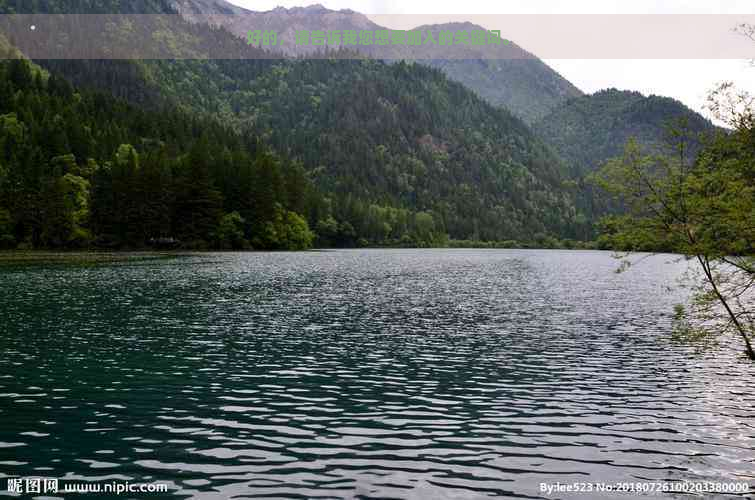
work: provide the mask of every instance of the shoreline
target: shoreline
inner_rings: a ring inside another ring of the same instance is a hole
[[[110,250],[0,250],[0,268],[18,265],[36,265],[73,264],[88,265],[157,260],[213,254],[251,254],[313,252],[323,252],[345,250],[515,250],[520,251],[524,250],[539,251],[545,250],[562,251],[592,251],[611,252],[617,250],[592,248],[548,248],[526,247],[471,247],[447,246],[445,247],[369,247],[335,248],[331,247],[313,248],[305,250],[208,250],[204,251],[190,250],[120,250],[116,251]]]

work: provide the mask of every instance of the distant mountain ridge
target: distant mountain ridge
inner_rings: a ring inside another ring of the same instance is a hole
[[[569,100],[536,123],[532,128],[579,174],[592,172],[608,159],[621,155],[628,140],[632,138],[647,149],[661,146],[662,138],[666,136],[668,127],[684,120],[689,130],[694,133],[709,133],[717,129],[710,121],[675,99],[653,95],[647,96],[635,91],[624,91],[613,88]]]
[[[394,60],[418,57],[419,63],[441,69],[448,77],[463,84],[494,105],[504,106],[528,123],[533,123],[570,98],[583,95],[579,89],[535,56],[513,43],[503,45],[456,45],[448,48],[448,54],[453,53],[452,58],[442,59],[430,55],[429,48],[421,46],[409,48],[401,45],[348,47],[373,57]],[[323,47],[295,45],[296,32],[302,30],[371,30],[388,29],[373,22],[365,15],[351,10],[334,11],[319,5],[286,9],[281,7],[265,12],[254,12],[236,6],[224,0],[171,0],[174,9],[190,21],[211,23],[223,26],[242,38],[251,29],[276,31],[283,51],[289,55],[298,56],[310,54]],[[452,23],[439,25],[426,25],[415,28],[436,35],[443,30],[485,30],[481,27],[470,23]]]

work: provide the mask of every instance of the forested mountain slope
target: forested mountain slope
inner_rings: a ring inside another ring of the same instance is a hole
[[[493,104],[506,107],[528,123],[534,122],[568,99],[582,95],[581,91],[534,55],[513,43],[477,46],[470,44],[443,47],[439,57],[437,47],[429,45],[407,47],[399,45],[360,45],[349,47],[369,56],[388,60],[415,59],[422,64],[441,69],[450,79],[460,82]],[[319,5],[286,9],[281,7],[265,12],[248,11],[223,0],[173,0],[172,6],[185,17],[196,22],[207,22],[224,26],[233,33],[244,38],[249,30],[272,30],[276,32],[283,52],[298,56],[310,54],[321,47],[294,43],[298,30],[356,30],[385,30],[363,14],[349,10],[334,11]],[[440,31],[465,32],[484,29],[469,22],[419,26],[413,29],[432,34],[437,41]]]
[[[573,206],[573,193],[563,187],[564,171],[562,164],[522,122],[505,110],[495,108],[458,83],[451,82],[439,71],[415,64],[388,64],[339,54],[327,60],[274,60],[40,61],[48,70],[79,85],[104,90],[138,105],[174,107],[197,121],[220,122],[242,135],[251,134],[275,148],[287,163],[300,163],[325,196],[304,214],[323,242],[348,245],[357,243],[434,244],[446,235],[456,239],[529,240],[546,236],[573,237],[587,224]],[[223,29],[185,23],[162,27],[162,41],[181,37],[184,30],[222,42],[233,50],[254,50]],[[223,168],[216,156],[204,163],[211,170]],[[222,176],[212,175],[212,186],[218,188]],[[146,150],[139,141],[133,141],[138,154]],[[247,227],[246,236],[253,239],[255,228]],[[49,9],[58,8],[60,2],[50,2]]]
[[[198,248],[210,246],[240,248],[251,243],[257,248],[306,248],[313,240],[305,220],[322,200],[299,165],[281,160],[255,138],[206,118],[201,119],[168,106],[149,112],[104,94],[78,91],[65,80],[21,59],[0,62],[0,244],[4,247],[83,247],[91,244],[108,247],[141,247],[157,240],[180,240],[185,247]]]
[[[716,129],[711,122],[674,99],[652,95],[647,97],[638,92],[622,91],[615,89],[607,89],[593,94],[571,99],[535,124],[534,129],[571,167],[577,175],[592,172],[608,159],[621,155],[628,140],[632,138],[647,148],[659,147],[670,126],[678,125],[682,119],[691,133],[709,133]]]

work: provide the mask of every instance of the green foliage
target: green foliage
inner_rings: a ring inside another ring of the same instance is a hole
[[[247,244],[244,233],[244,220],[238,212],[234,211],[222,217],[218,226],[216,235],[219,248],[224,249],[243,249]]]
[[[647,151],[662,154],[669,154],[667,129],[672,124],[683,120],[690,135],[688,155],[693,156],[700,148],[700,142],[695,136],[699,134],[712,134],[715,128],[711,123],[679,102],[669,98],[654,96],[646,97],[639,93],[609,89],[590,95],[570,99],[534,125],[534,129],[567,164],[571,181],[563,186],[574,194],[577,211],[585,217],[582,224],[576,224],[583,231],[577,235],[583,239],[594,239],[594,233],[589,223],[608,213],[620,214],[625,210],[620,202],[606,200],[590,181],[589,176],[608,160],[622,154],[624,145],[632,138]]]
[[[301,227],[288,213],[300,215],[310,228],[321,229],[316,243],[340,246],[372,245],[443,246],[449,238],[486,241],[522,240],[537,244],[586,237],[589,215],[575,205],[574,189],[565,187],[567,172],[557,157],[515,115],[492,106],[459,84],[450,81],[438,70],[415,64],[343,59],[347,54],[334,52],[332,59],[274,60],[267,55],[255,60],[181,60],[209,40],[231,57],[248,57],[252,48],[223,30],[176,20],[164,26],[119,26],[119,36],[158,36],[159,45],[175,51],[176,60],[39,61],[50,73],[49,79],[37,78],[26,62],[11,63],[4,71],[0,93],[10,103],[0,113],[16,113],[24,148],[11,153],[16,178],[9,198],[16,239],[38,245],[52,245],[60,238],[43,238],[38,203],[51,168],[50,159],[72,154],[75,160],[60,167],[91,182],[89,228],[98,246],[141,247],[156,238],[176,238],[193,248],[218,244],[217,231],[223,215],[237,212],[244,221],[244,238],[258,248],[301,246],[308,233],[299,229],[289,238],[286,227]],[[147,1],[120,7],[109,1],[87,0],[74,6],[84,12],[147,10],[162,13],[163,2]],[[58,12],[66,3],[49,0],[27,8],[36,12]],[[81,89],[90,87],[102,90],[124,101]],[[23,173],[20,164],[35,165]],[[0,7],[19,8],[5,1]]]
[[[148,112],[99,93],[78,93],[54,75],[46,81],[17,76],[34,72],[30,63],[22,60],[0,63],[0,90],[4,88],[11,97],[1,102],[0,115],[0,245],[5,246],[71,248],[89,245],[140,248],[157,239],[176,239],[186,247],[201,248],[215,245],[241,248],[255,233],[244,221],[276,222],[276,238],[266,243],[267,248],[304,248],[311,244],[311,233],[301,227],[320,197],[300,165],[279,159],[254,137],[240,134],[210,119],[194,117],[170,107]],[[281,206],[282,216],[274,209]]]
[[[741,133],[730,135],[720,135],[699,156],[693,166],[678,161],[677,156],[645,155],[635,142],[628,143],[623,157],[609,161],[595,178],[602,188],[620,197],[629,211],[626,215],[606,217],[603,222],[604,232],[618,248],[628,250],[668,251],[688,255],[704,254],[713,260],[733,255],[750,255],[755,253],[755,227],[751,224],[755,217],[755,184],[752,172],[752,162],[755,156],[742,141],[752,140]],[[680,136],[677,145],[681,150],[685,148],[685,138]]]
[[[686,343],[693,343],[706,342],[711,340],[711,334],[704,329],[695,327],[684,305],[682,304],[675,304],[672,318],[673,338]]]
[[[310,230],[306,220],[294,212],[285,210],[281,210],[276,214],[275,229],[280,247],[285,249],[294,250],[303,250],[311,247],[314,239],[314,234]]]
[[[65,210],[69,217],[74,228],[79,228],[83,226],[87,223],[89,215],[89,207],[90,185],[89,181],[81,177],[70,173],[65,173],[60,179],[62,193],[65,200]]]
[[[89,215],[89,189],[90,185],[87,180],[73,174],[67,173],[62,176],[48,179],[43,182],[40,207],[42,213],[40,238],[43,246],[52,247],[79,247],[86,246],[92,238],[85,226]]]
[[[564,189],[565,171],[559,159],[523,123],[506,110],[494,108],[458,83],[451,82],[439,71],[416,64],[396,63],[395,65],[369,60],[142,61],[128,63],[81,61],[63,65],[49,60],[46,67],[65,74],[77,83],[97,86],[131,101],[150,105],[158,101],[177,102],[199,114],[213,117],[241,130],[250,130],[298,166],[299,177],[307,177],[336,203],[326,215],[306,218],[313,228],[320,220],[332,215],[341,224],[348,222],[358,232],[372,224],[363,219],[370,205],[431,213],[441,233],[459,239],[483,239],[483,240],[526,239],[528,235],[539,232],[562,238],[576,238],[586,234],[583,228],[590,223],[574,206],[574,193]],[[275,172],[263,173],[274,194],[289,189],[287,204],[308,202],[305,197],[295,194],[286,186],[276,185]],[[359,234],[351,241],[346,231],[336,238],[338,245],[350,246],[361,236],[372,243],[382,240],[373,234]],[[268,215],[263,218],[269,221],[272,205],[258,189],[254,199]],[[261,227],[260,222],[240,208],[239,211],[249,227]],[[425,241],[427,236],[408,235],[412,241]],[[353,210],[356,199],[363,205]]]
[[[7,249],[15,247],[15,239],[12,234],[12,221],[10,212],[5,209],[0,209],[0,249]]]
[[[622,154],[624,146],[631,137],[649,151],[664,153],[668,152],[668,126],[683,120],[691,134],[713,132],[715,128],[712,123],[674,99],[652,95],[647,97],[637,92],[608,89],[596,93],[571,99],[535,124],[535,129],[569,165],[575,177],[593,172],[606,161]],[[699,143],[691,140],[688,146],[699,151]]]
[[[306,220],[294,212],[286,210],[281,206],[277,204],[271,219],[264,221],[255,233],[256,235],[252,240],[252,244],[255,248],[268,250],[278,248],[288,250],[303,250],[311,247],[315,237],[313,232],[309,228]]]
[[[330,214],[327,218],[318,220],[315,227],[318,238],[318,246],[324,247],[333,246],[336,244],[339,234],[339,224]]]
[[[532,229],[561,234],[569,233],[575,213],[568,198],[561,189],[561,165],[518,119],[489,105],[459,85],[448,81],[440,72],[417,65],[401,63],[386,65],[378,61],[309,60],[278,63],[277,70],[262,73],[249,83],[239,83],[251,91],[208,98],[224,100],[245,98],[236,111],[243,120],[247,112],[255,113],[247,118],[280,150],[287,151],[307,165],[325,165],[315,180],[323,190],[334,193],[347,206],[350,198],[365,205],[353,208],[369,219],[369,205],[435,213],[446,232],[463,239],[477,233],[486,240],[522,236]],[[376,226],[368,220],[344,216],[355,228],[366,227],[372,234],[362,236],[371,241],[380,240]],[[320,96],[321,104],[316,108],[311,107],[311,96]]]
[[[523,58],[510,57],[511,49],[509,45],[507,55],[503,57],[488,55],[484,58],[468,57],[443,60],[430,59],[426,60],[420,58],[422,63],[441,69],[451,79],[461,83],[491,103],[510,110],[529,124],[537,122],[567,99],[580,96],[581,92],[572,84],[539,59],[533,57],[529,54]]]
[[[608,162],[595,178],[600,186],[621,199],[627,210],[626,215],[608,218],[604,223],[604,241],[615,247],[631,251],[665,251],[681,254],[695,260],[699,265],[694,313],[701,325],[713,325],[736,331],[743,338],[749,356],[755,359],[749,337],[755,333],[755,310],[752,305],[755,279],[755,130],[750,119],[741,122],[744,126],[728,134],[721,133],[705,147],[693,163],[688,162],[685,153],[689,150],[686,130],[675,131],[671,145],[677,151],[674,155],[644,154],[636,143],[631,142],[627,145],[624,156]]]

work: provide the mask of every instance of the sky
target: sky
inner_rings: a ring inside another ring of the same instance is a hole
[[[755,2],[751,0],[621,0],[416,0],[409,2],[402,0],[228,0],[232,3],[256,11],[270,10],[278,6],[291,7],[319,4],[334,10],[349,9],[369,15],[394,14],[654,14],[755,14]],[[653,94],[674,97],[693,109],[707,115],[704,102],[708,91],[721,81],[731,81],[741,88],[755,92],[755,67],[746,59],[560,59],[544,58],[545,62],[583,91],[589,93],[612,87],[624,90],[635,90],[647,95]],[[755,60],[755,42],[753,42],[753,56]]]

